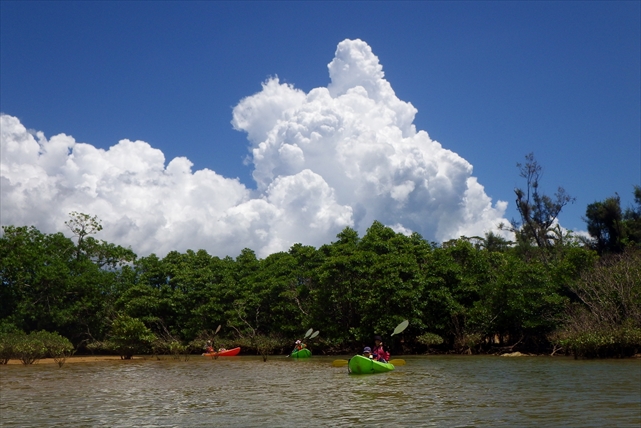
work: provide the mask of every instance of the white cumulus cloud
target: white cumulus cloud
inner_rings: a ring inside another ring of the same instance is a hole
[[[208,169],[193,171],[189,159],[178,157],[165,164],[164,154],[143,141],[122,140],[105,151],[62,134],[46,139],[42,133],[28,131],[17,118],[3,114],[0,118],[1,136],[0,183],[2,203],[1,224],[34,225],[45,232],[62,231],[71,210],[99,216],[105,226],[99,238],[130,247],[142,256],[154,252],[162,256],[172,250],[203,249],[220,256],[238,254],[242,248],[249,247],[263,257],[299,242],[315,246],[331,242],[346,225],[363,233],[375,219],[402,233],[420,232],[427,239],[441,241],[463,235],[482,235],[502,222],[507,203],[500,201],[494,205],[472,173],[472,165],[412,125],[417,109],[396,96],[371,48],[362,40],[345,40],[338,45],[334,59],[328,65],[331,83],[306,93],[275,78],[267,79],[261,91],[240,101],[233,111],[233,128],[247,133],[257,189],[253,192],[236,179],[228,179]]]

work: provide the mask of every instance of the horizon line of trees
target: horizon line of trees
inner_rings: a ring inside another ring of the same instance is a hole
[[[128,359],[135,353],[197,353],[208,338],[228,347],[236,345],[262,354],[290,352],[293,341],[311,326],[322,333],[311,346],[315,353],[344,353],[357,351],[377,333],[388,340],[392,353],[452,352],[457,353],[496,353],[515,351],[573,354],[577,357],[633,356],[641,347],[641,187],[635,186],[636,207],[622,212],[618,196],[588,205],[585,218],[593,240],[582,240],[552,224],[564,206],[574,200],[560,187],[553,199],[541,193],[539,183],[541,168],[531,154],[524,165],[518,165],[528,187],[515,190],[521,221],[503,227],[515,232],[516,242],[510,242],[491,232],[482,237],[462,237],[439,244],[426,241],[417,233],[405,236],[375,221],[362,237],[349,226],[337,235],[337,240],[318,248],[298,244],[260,260],[251,249],[245,249],[235,258],[210,256],[205,250],[168,253],[165,257],[138,257],[130,250],[92,237],[102,228],[97,217],[73,212],[67,224],[75,239],[67,238],[62,233],[46,234],[27,226],[4,226],[0,244],[0,349],[18,335],[41,331],[54,332],[70,340],[77,352],[111,352]],[[388,334],[405,318],[410,326],[392,341]]]

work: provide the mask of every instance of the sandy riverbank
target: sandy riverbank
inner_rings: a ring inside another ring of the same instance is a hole
[[[130,360],[123,360],[118,356],[73,356],[66,359],[65,364],[82,363],[87,363],[109,361],[132,361]],[[57,364],[53,358],[45,358],[33,363],[36,364]],[[7,365],[22,364],[21,360],[13,359],[9,361]],[[142,357],[134,356],[131,360],[140,360],[145,359]]]
[[[139,361],[142,360],[156,360],[156,357],[146,356],[135,356],[130,360],[123,360],[118,356],[106,356],[73,356],[66,359],[65,364],[82,363],[94,363],[114,361],[123,361],[123,362],[135,360]],[[35,364],[58,364],[51,358],[45,358],[37,361]],[[506,354],[500,355],[504,357],[527,356],[534,356],[536,355],[528,354],[515,353],[511,354]],[[23,363],[19,360],[13,359],[8,362],[8,365],[18,365]],[[630,358],[641,359],[641,353],[633,356]],[[161,359],[168,359],[168,357],[161,357]],[[198,357],[196,354],[191,357]],[[560,355],[557,357],[565,357]],[[564,356],[568,358],[570,357]]]

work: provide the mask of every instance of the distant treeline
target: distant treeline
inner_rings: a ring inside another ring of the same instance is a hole
[[[405,236],[375,221],[362,237],[352,228],[345,228],[332,243],[317,248],[298,244],[260,260],[249,248],[235,258],[210,256],[206,251],[169,252],[163,259],[156,256],[138,257],[130,250],[92,237],[101,227],[98,218],[74,212],[67,224],[75,237],[69,238],[60,233],[44,234],[35,228],[6,226],[0,241],[0,339],[45,330],[69,339],[78,352],[105,350],[127,357],[135,353],[198,352],[208,338],[228,347],[241,343],[248,352],[290,352],[292,343],[311,327],[321,332],[309,345],[315,354],[355,352],[381,334],[393,353],[498,353],[512,351],[573,354],[584,357],[629,356],[641,350],[641,188],[635,188],[637,206],[616,218],[617,197],[589,206],[586,214],[593,240],[583,241],[535,216],[536,206],[521,226],[513,225],[517,242],[510,242],[490,232],[483,237],[464,237],[439,244],[427,241],[417,234]],[[402,334],[389,338],[391,331],[406,318],[410,324]],[[607,223],[613,212],[615,221]]]

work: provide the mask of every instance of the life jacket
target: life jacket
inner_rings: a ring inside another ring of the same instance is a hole
[[[375,346],[372,350],[372,354],[375,360],[383,362],[385,362],[389,361],[390,356],[389,352],[384,351],[384,350],[382,345],[378,346]]]

